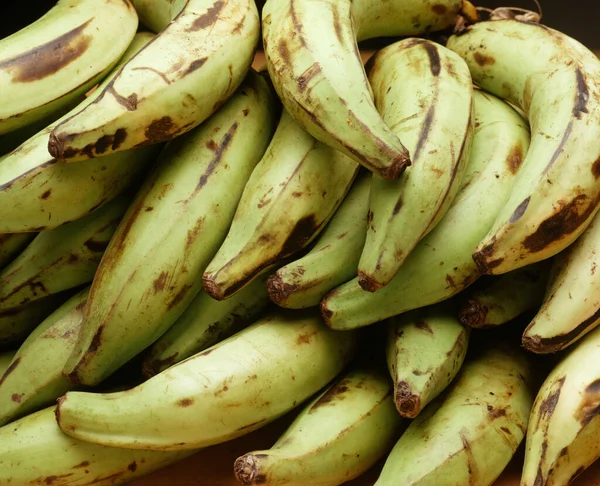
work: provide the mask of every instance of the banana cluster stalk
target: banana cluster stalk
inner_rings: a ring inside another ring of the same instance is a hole
[[[356,351],[358,336],[353,332],[334,332],[324,326],[318,312],[282,312],[266,316],[244,330],[214,346],[175,365],[128,391],[108,394],[85,392],[69,392],[58,400],[56,412],[58,424],[63,431],[75,438],[109,446],[140,449],[163,450],[191,449],[220,443],[253,431],[287,412],[318,391],[341,372]]]
[[[497,346],[486,350],[478,357],[465,363],[457,379],[447,392],[428,405],[422,413],[412,422],[394,447],[387,459],[376,486],[421,486],[492,485],[509,463],[525,435],[530,412],[534,399],[531,366],[525,355],[517,350]]]
[[[373,88],[375,104],[384,121],[403,142],[411,154],[412,165],[395,181],[388,181],[374,174],[370,200],[370,212],[366,240],[358,268],[359,283],[365,290],[373,292],[390,282],[419,241],[430,232],[447,212],[459,188],[469,159],[473,132],[472,105],[472,84],[469,70],[465,62],[453,52],[434,42],[409,37],[380,50],[369,62],[369,80]]]
[[[266,149],[275,127],[276,104],[270,88],[260,75],[251,71],[240,90],[212,117],[195,130],[171,142],[162,153],[159,161],[137,195],[111,241],[93,279],[80,341],[65,365],[65,372],[73,382],[89,385],[97,384],[160,337],[176,320],[202,287],[201,275],[225,237],[247,180]]]
[[[390,319],[386,355],[388,367],[394,384],[394,402],[399,415],[409,418],[414,418],[451,383],[461,368],[467,352],[470,331],[458,322],[453,304],[442,303],[431,307],[415,310]]]
[[[0,95],[0,134],[12,131],[52,115],[79,98],[106,75],[123,54],[134,36],[138,25],[138,17],[129,0],[61,0],[38,20],[10,36],[0,40],[0,84],[2,88]]]
[[[225,240],[203,275],[203,285],[208,294],[219,300],[226,299],[240,290],[265,269],[306,247],[323,229],[348,192],[360,166],[341,153],[318,141],[307,133],[285,110],[272,140],[262,160],[258,163],[246,185],[228,234]]]
[[[38,233],[5,233],[0,235],[0,270],[13,260],[16,256],[28,246]]]
[[[366,471],[389,452],[400,434],[403,422],[394,407],[389,380],[372,369],[355,369],[339,379],[308,404],[284,433],[270,449],[251,452],[240,457],[234,463],[235,476],[243,485],[288,486],[307,484],[322,486],[335,486],[354,479]]]
[[[182,8],[152,42],[127,62],[95,101],[56,126],[50,135],[48,150],[53,157],[71,162],[169,140],[190,130],[209,117],[237,90],[250,68],[259,38],[260,26],[257,9],[254,0],[188,0]]]
[[[306,255],[282,267],[266,281],[270,299],[281,307],[296,309],[317,306],[326,293],[347,281],[356,275],[358,262],[365,243],[370,188],[372,176],[370,172],[363,169],[359,173],[350,190],[314,245]]]
[[[496,20],[474,24],[465,32],[448,40],[447,46],[466,60],[475,83],[484,89],[511,102],[523,110],[532,128],[531,145],[507,202],[500,212],[493,226],[474,251],[474,258],[484,273],[499,274],[554,256],[576,240],[590,223],[600,205],[600,163],[600,61],[594,53],[566,35],[540,24],[516,20]]]
[[[481,276],[471,256],[474,248],[491,227],[498,212],[504,205],[520,168],[521,156],[526,153],[529,145],[529,132],[526,121],[506,103],[491,95],[475,89],[473,94],[474,108],[474,136],[470,157],[460,190],[447,213],[431,232],[419,242],[390,283],[374,293],[363,291],[356,278],[332,291],[321,302],[322,313],[328,325],[335,329],[347,329],[368,325],[413,309],[426,306],[447,299],[463,290]]]

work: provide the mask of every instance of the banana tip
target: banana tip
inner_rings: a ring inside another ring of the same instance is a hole
[[[370,276],[359,270],[358,275],[358,283],[361,288],[365,291],[373,293],[380,289],[385,285],[377,281]]]
[[[420,397],[412,393],[412,390],[409,384],[404,381],[397,382],[395,393],[395,404],[399,414],[403,417],[412,419],[418,415],[421,409]]]
[[[278,305],[283,306],[288,299],[290,295],[294,293],[297,289],[297,285],[289,284],[284,281],[278,273],[276,273],[268,278],[266,283],[267,287],[268,294],[271,301]]]
[[[547,354],[555,352],[560,350],[562,348],[559,346],[549,346],[544,343],[544,339],[538,335],[529,335],[525,332],[522,337],[522,347],[531,352],[538,354]]]
[[[475,328],[484,327],[488,309],[485,305],[473,299],[468,299],[463,305],[459,313],[459,321],[464,325]]]
[[[203,275],[203,287],[206,293],[214,299],[219,301],[224,300],[225,296],[223,291],[219,285],[215,281],[213,276],[207,275]]]
[[[379,171],[379,175],[383,178],[387,180],[397,180],[403,173],[412,163],[409,155],[407,151],[399,154],[393,161],[391,165]]]
[[[48,151],[53,158],[60,159],[64,159],[64,145],[60,139],[56,135],[54,129],[50,134],[48,144]]]
[[[260,484],[264,482],[262,477],[258,474],[257,463],[253,454],[247,454],[238,458],[237,458],[234,464],[234,474],[237,480],[243,484],[246,485]]]

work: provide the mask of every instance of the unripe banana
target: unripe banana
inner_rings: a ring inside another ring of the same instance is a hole
[[[394,402],[399,414],[408,418],[415,418],[428,403],[439,395],[452,381],[461,368],[466,354],[469,341],[469,329],[460,324],[456,316],[454,305],[442,304],[412,311],[390,319],[386,355],[388,367],[394,384]]]
[[[226,441],[253,431],[287,412],[315,393],[335,377],[351,359],[357,345],[357,334],[353,332],[334,332],[324,326],[318,313],[282,311],[263,318],[251,326],[205,351],[177,364],[128,391],[108,394],[69,392],[59,399],[56,414],[59,425],[65,433],[79,439],[109,446],[158,450],[176,450],[202,447]]]
[[[422,39],[408,38],[382,49],[369,62],[369,80],[373,88],[375,104],[384,121],[403,142],[411,154],[412,164],[397,181],[387,181],[375,174],[371,191],[369,222],[365,244],[358,267],[359,284],[366,290],[373,292],[389,283],[420,240],[430,232],[447,212],[460,186],[470,154],[473,132],[472,105],[472,85],[468,67],[458,55],[434,42]]]
[[[165,18],[166,26],[149,45],[128,61],[95,101],[56,126],[51,133],[48,148],[51,155],[68,163],[169,140],[190,130],[208,118],[237,90],[250,68],[260,35],[260,22],[254,0],[188,0],[185,4],[177,2],[182,8],[170,22]]]
[[[236,479],[245,485],[292,486],[307,484],[322,486],[335,486],[354,479],[369,469],[389,452],[400,434],[403,421],[396,411],[393,403],[392,390],[388,379],[374,370],[356,369],[346,374],[309,403],[270,449],[252,452],[239,457],[234,464]]]
[[[567,35],[533,22],[513,20],[498,20],[478,23],[463,33],[448,40],[447,46],[466,60],[475,83],[484,89],[508,100],[523,110],[532,128],[531,147],[523,162],[523,168],[516,180],[509,199],[500,212],[493,226],[477,247],[473,256],[483,273],[500,274],[553,256],[575,241],[589,224],[600,205],[600,61],[594,53]]]
[[[140,21],[154,32],[158,33],[162,31],[177,15],[181,11],[187,0],[131,0],[134,7],[139,17]]]
[[[317,306],[326,293],[355,276],[358,263],[364,244],[366,234],[369,197],[372,176],[369,171],[361,170],[348,193],[314,245],[306,255],[280,268],[267,282],[270,299],[278,305],[287,308],[303,308]]]
[[[448,391],[434,401],[413,421],[397,443],[387,459],[376,486],[443,486],[470,485],[485,486],[492,485],[511,460],[524,436],[534,398],[531,385],[532,377],[531,367],[525,354],[508,348],[492,347],[476,358],[465,363],[461,372]]]
[[[4,234],[0,234],[0,270],[11,261],[22,251],[27,247],[35,237],[37,233],[6,233]]]
[[[13,350],[12,351],[8,351],[0,352],[0,376],[2,376],[6,371],[10,365],[13,360],[14,356],[17,352]]]
[[[489,94],[476,90],[473,95],[475,115],[475,129],[471,154],[462,185],[448,212],[430,233],[419,242],[390,283],[375,293],[366,292],[359,286],[358,277],[327,294],[321,304],[322,313],[328,325],[335,329],[349,329],[367,325],[416,308],[427,306],[446,299],[458,293],[475,281],[480,274],[471,256],[473,249],[490,228],[499,210],[505,203],[519,169],[522,156],[528,151],[529,133],[526,122],[509,105]]]
[[[154,170],[145,181],[110,243],[94,278],[87,306],[80,340],[64,367],[71,382],[95,385],[158,339],[177,319],[202,287],[202,273],[224,239],[248,178],[265,151],[274,130],[276,111],[274,96],[264,79],[252,71],[239,90],[216,114],[195,130],[175,140],[167,146]]]
[[[57,4],[38,20],[10,36],[0,40],[0,84],[2,88],[0,95],[0,134],[6,133],[34,122],[62,109],[83,94],[105,76],[126,50],[138,27],[138,17],[129,0],[59,0]]]
[[[307,133],[288,113],[284,111],[272,140],[264,156],[254,170],[245,188],[230,229],[225,240],[203,275],[203,285],[208,294],[219,300],[225,299],[239,291],[267,267],[274,264],[306,247],[322,230],[346,195],[358,171],[359,165],[341,153],[319,142]]]

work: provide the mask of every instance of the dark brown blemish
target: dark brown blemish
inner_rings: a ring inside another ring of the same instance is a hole
[[[547,421],[553,414],[559,399],[562,387],[564,384],[566,377],[563,377],[554,384],[555,388],[542,402],[539,409],[540,413],[538,420],[538,424],[543,417]]]
[[[439,56],[439,52],[434,44],[427,42],[425,42],[422,44],[430,60],[430,68],[431,72],[434,77],[439,77],[441,70],[441,61]]]
[[[44,480],[44,484],[49,485],[53,485],[57,481],[61,481],[73,475],[73,473],[68,473],[70,474],[57,475],[47,476]]]
[[[278,50],[281,58],[286,64],[290,64],[291,60],[291,58],[289,50],[287,45],[287,41],[284,39],[282,39],[278,46]]]
[[[582,402],[578,408],[576,418],[584,428],[586,426],[600,413],[600,379],[598,379],[589,384],[586,388],[584,393]]]
[[[137,109],[138,99],[137,94],[133,93],[126,97],[116,92],[113,81],[112,80],[106,88],[105,87],[105,92],[110,93],[114,97],[117,102],[123,106],[126,110],[130,111],[134,111]]]
[[[431,128],[435,115],[436,104],[434,102],[428,110],[427,114],[416,145],[414,154],[412,158],[413,162],[418,159],[426,140],[428,139],[430,134]]]
[[[520,167],[522,163],[523,159],[523,152],[522,147],[520,142],[513,147],[506,160],[509,170],[512,174],[516,174]]]
[[[483,67],[487,65],[490,65],[495,64],[496,60],[492,57],[478,52],[474,52],[473,56],[476,63]]]
[[[90,465],[89,461],[84,461],[72,467],[72,469],[77,469],[84,468]]]
[[[403,205],[403,199],[400,197],[397,201],[394,207],[393,212],[393,216],[396,216],[400,211]]]
[[[188,32],[193,31],[197,31],[211,26],[215,23],[218,18],[221,11],[225,5],[225,2],[222,0],[218,0],[203,15],[199,16],[187,30]]]
[[[218,146],[210,150],[214,150],[214,155],[203,174],[201,176],[197,186],[196,191],[205,186],[209,178],[221,161],[223,155],[229,146],[238,127],[238,122],[234,122],[227,132]]]
[[[183,399],[182,399],[177,402],[177,406],[185,408],[190,406],[194,403],[194,399],[190,398],[185,398]]]
[[[577,92],[573,109],[573,116],[578,119],[581,119],[583,113],[589,113],[587,106],[589,99],[589,92],[585,76],[579,67],[577,67],[576,72]]]
[[[297,337],[296,342],[297,345],[309,344],[311,341],[312,337],[316,335],[319,332],[315,330],[314,331],[310,331],[302,334]]]
[[[304,92],[307,86],[312,79],[316,76],[322,72],[321,67],[319,63],[315,62],[300,75],[297,79],[297,84],[299,92]]]
[[[305,247],[305,246],[314,235],[319,226],[317,221],[315,215],[310,215],[299,219],[286,239],[278,256],[278,258],[283,258],[288,256]]]
[[[157,120],[152,121],[145,131],[145,136],[149,143],[156,143],[164,141],[169,139],[172,132],[175,127],[175,125],[172,120],[169,116],[164,116]]]
[[[431,328],[427,322],[423,320],[420,320],[415,323],[416,328],[423,330],[433,335],[434,333],[433,329]]]
[[[154,294],[156,295],[160,291],[164,290],[168,277],[168,272],[162,271],[159,276],[153,283]]]
[[[496,408],[491,405],[488,405],[487,408],[489,417],[492,419],[496,419],[500,417],[505,417],[506,415],[506,409],[504,408]]]
[[[40,197],[40,199],[46,200],[51,194],[51,189],[47,189]]]
[[[455,282],[453,278],[450,274],[447,274],[445,279],[449,287],[454,288],[455,286]]]
[[[306,41],[305,41],[303,33],[303,27],[301,22],[300,22],[296,13],[295,4],[295,0],[289,0],[290,10],[290,16],[294,25],[296,33],[300,42],[303,47],[307,47]]]
[[[198,69],[204,65],[208,58],[204,57],[205,58],[198,59],[190,63],[190,64],[183,74],[183,76],[185,76],[193,72]]]
[[[441,16],[446,14],[448,10],[446,6],[442,4],[436,4],[431,7],[431,8],[434,13]]]
[[[340,44],[344,44],[343,34],[342,29],[342,25],[340,21],[340,17],[338,7],[336,3],[331,4],[332,9],[333,21],[335,33],[338,40]]]
[[[530,202],[531,196],[529,196],[519,204],[511,216],[510,215],[509,222],[511,224],[517,222],[525,213],[527,209]]]
[[[510,435],[512,435],[512,433],[509,428],[502,426],[504,427],[500,427],[500,431],[501,430],[507,434]]]
[[[193,228],[188,231],[186,241],[186,250],[190,249],[193,245],[197,239],[201,232],[202,227],[204,220],[201,216],[196,222]]]
[[[593,174],[595,179],[598,179],[600,176],[600,156],[592,165],[592,174]]]
[[[327,392],[325,392],[322,396],[314,405],[309,412],[310,415],[315,412],[319,408],[323,406],[331,403],[337,400],[342,400],[346,397],[342,396],[349,390],[349,380],[345,379],[331,387]]]
[[[247,117],[249,113],[250,110],[246,108],[247,109],[243,109],[242,112],[245,118],[246,117]]]
[[[132,472],[135,472],[137,469],[137,464],[135,460],[127,466],[128,470]]]
[[[21,403],[22,399],[22,398],[24,395],[24,393],[19,394],[15,393],[13,394],[12,394],[11,398],[13,402]]]
[[[401,416],[408,418],[414,418],[419,413],[421,406],[419,396],[412,393],[411,385],[404,381],[400,381],[396,384],[395,391],[395,395],[394,397],[395,405]]]

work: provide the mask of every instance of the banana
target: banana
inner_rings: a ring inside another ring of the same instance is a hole
[[[599,385],[600,381],[600,369],[597,357],[600,350],[600,328],[597,328],[573,346],[572,351],[562,358],[549,374],[539,391],[535,400],[528,427],[523,471],[520,486],[561,486],[569,484],[588,467],[600,457],[600,421],[597,414],[600,409]]]
[[[155,341],[173,324],[202,287],[200,276],[224,239],[248,178],[265,151],[275,127],[276,99],[261,75],[251,72],[236,94],[212,117],[195,130],[171,142],[162,153],[154,171],[150,174],[115,233],[94,277],[87,306],[80,340],[64,367],[71,382],[94,386]]]
[[[0,426],[27,414],[49,405],[55,400],[73,387],[62,374],[64,364],[76,342],[83,318],[83,311],[90,287],[86,287],[72,297],[49,316],[30,334],[18,350],[6,372],[0,376]]]
[[[6,233],[4,234],[0,234],[0,270],[11,261],[22,251],[28,246],[35,237],[36,233]]]
[[[358,368],[347,373],[309,403],[270,449],[251,452],[240,457],[234,463],[235,478],[244,485],[289,486],[309,484],[322,486],[342,484],[355,478],[364,473],[389,452],[400,434],[403,421],[394,408],[390,381],[374,370]]]
[[[226,238],[203,275],[203,286],[207,293],[217,300],[223,300],[233,295],[253,280],[264,269],[306,247],[322,230],[346,195],[358,171],[359,165],[341,153],[319,142],[307,133],[285,110],[272,140],[264,156],[254,170],[245,188]]]
[[[409,2],[398,0],[383,2],[371,0],[268,0],[262,11],[263,41],[267,67],[279,96],[287,110],[315,138],[348,156],[385,179],[397,179],[410,163],[409,153],[402,143],[381,118],[373,103],[372,94],[359,53],[357,41],[380,36],[405,36],[445,29],[455,24],[463,0],[417,0]]]
[[[596,215],[592,222],[576,242],[568,248],[554,257],[549,282],[540,308],[523,333],[522,341],[524,348],[537,353],[551,353],[564,349],[600,324],[600,300],[599,295],[600,279],[596,272],[600,260],[597,251],[600,240],[600,216]]]
[[[250,68],[260,35],[260,24],[255,2],[251,0],[187,0],[173,19],[164,19],[167,25],[152,42],[125,64],[109,85],[105,87],[95,101],[59,124],[52,130],[47,149],[53,157],[72,162],[169,140],[190,130],[209,117],[237,90]]]
[[[24,232],[51,229],[80,218],[124,191],[142,177],[158,150],[159,145],[140,148],[72,165],[62,163],[48,154],[47,146],[50,132],[57,123],[71,115],[72,111],[62,118],[39,131],[0,161],[0,205],[3,209],[0,221],[0,232]],[[107,77],[101,86],[75,109],[88,105],[98,97],[102,86],[108,85],[124,63],[153,39],[153,35],[147,32],[137,33],[119,63]]]
[[[372,292],[388,284],[398,271],[418,242],[431,231],[446,213],[460,186],[469,157],[473,133],[471,77],[466,63],[455,53],[434,42],[422,39],[408,38],[380,50],[369,62],[369,80],[373,88],[375,104],[384,121],[403,142],[411,154],[412,164],[397,181],[388,181],[375,174],[371,191],[369,222],[365,243],[358,267],[359,284],[363,289]]]
[[[10,365],[13,360],[14,356],[17,352],[13,350],[12,351],[8,351],[0,352],[0,376],[4,374]]]
[[[474,251],[473,256],[483,273],[500,274],[553,256],[575,241],[588,225],[600,206],[600,62],[596,55],[570,37],[540,24],[515,20],[498,20],[478,23],[464,33],[450,38],[446,46],[462,56],[469,66],[474,82],[486,90],[508,100],[523,110],[532,128],[531,147],[523,162],[523,168],[516,180],[508,201],[499,213],[493,226]]]
[[[262,277],[257,279],[236,295],[224,301],[218,301],[212,298],[202,290],[198,293],[175,323],[151,346],[142,366],[143,371],[145,376],[150,377],[191,356],[202,351],[239,331],[257,319],[260,314],[268,305],[269,299],[265,283],[267,273]]]
[[[269,278],[267,285],[270,299],[278,305],[287,308],[303,308],[317,306],[326,293],[355,276],[359,258],[364,244],[366,233],[369,195],[372,177],[369,171],[361,170],[348,193],[314,245],[306,255],[284,266]]]
[[[128,391],[108,394],[69,392],[58,400],[56,415],[59,426],[67,434],[79,439],[108,446],[157,450],[173,450],[203,447],[233,439],[257,429],[293,408],[323,387],[341,371],[353,356],[357,345],[357,334],[353,332],[335,333],[324,326],[318,313],[281,311],[264,317],[252,325],[218,344],[175,365]]]
[[[36,486],[41,485],[64,486],[109,486],[119,485],[181,460],[191,455],[196,451],[161,452],[119,449],[102,446],[74,439],[63,433],[56,424],[53,407],[49,407],[25,417],[13,423],[0,428],[0,484],[20,486]]]
[[[359,286],[357,278],[335,289],[323,298],[321,308],[325,320],[333,329],[347,329],[367,325],[416,308],[427,306],[446,299],[458,293],[476,280],[480,274],[471,256],[473,249],[492,225],[497,213],[506,201],[519,168],[522,156],[527,151],[529,143],[529,133],[526,122],[507,104],[489,94],[476,90],[473,94],[475,127],[471,154],[461,188],[447,213],[431,232],[419,242],[391,282],[375,293],[366,292]]]
[[[394,386],[394,403],[400,415],[409,418],[415,417],[450,384],[460,369],[466,356],[470,331],[457,320],[454,306],[444,303],[429,307],[415,310],[390,319],[386,355],[388,367]]]
[[[524,437],[534,396],[532,389],[532,371],[526,355],[517,350],[496,346],[485,350],[480,356],[465,363],[461,372],[449,390],[429,405],[409,426],[391,451],[375,486],[421,486],[491,485],[507,466]]]
[[[131,0],[140,20],[140,22],[146,26],[154,32],[158,33],[162,31],[177,15],[181,11],[187,0]]]
[[[546,260],[510,272],[496,277],[491,277],[479,287],[467,292],[462,296],[458,319],[465,325],[475,328],[488,328],[504,324],[516,318],[526,312],[538,309],[543,299],[550,266]]]
[[[0,135],[37,121],[59,111],[80,97],[106,75],[125,51],[132,39],[138,26],[138,17],[129,0],[59,0],[53,8],[35,22],[0,41]]]

